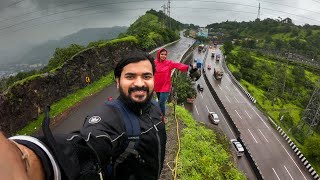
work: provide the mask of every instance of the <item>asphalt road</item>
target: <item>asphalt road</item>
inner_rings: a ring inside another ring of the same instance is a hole
[[[206,69],[206,74],[210,82],[233,120],[239,129],[242,137],[249,150],[257,163],[265,179],[269,180],[303,180],[312,179],[312,177],[288,144],[271,125],[264,114],[259,111],[255,106],[237,87],[226,72],[225,72],[221,81],[218,81],[213,78],[213,67],[219,67],[223,69],[220,63],[224,60],[221,52],[219,48],[210,51],[216,51],[216,54],[221,54],[221,60],[218,62],[208,54],[206,61],[206,65],[211,64],[212,68],[210,71]]]
[[[83,123],[86,116],[92,111],[98,107],[104,104],[104,103],[110,95],[114,98],[118,97],[119,94],[117,89],[114,83],[100,92],[88,98],[72,109],[70,113],[66,114],[66,115],[59,124],[54,127],[53,130],[54,133],[68,133],[80,129]],[[180,41],[177,42],[165,48],[168,50],[168,59],[173,59],[171,60],[179,61],[182,56],[187,49],[188,49],[189,45],[193,44],[194,40],[189,38],[181,37]]]
[[[215,101],[209,90],[207,85],[206,84],[203,76],[201,76],[201,78],[196,82],[195,87],[199,84],[203,85],[204,89],[203,92],[197,90],[198,94],[196,99],[190,109],[190,104],[186,104],[185,106],[188,110],[192,112],[194,119],[195,119],[206,124],[212,124],[208,117],[209,112],[215,112],[218,114],[220,121],[218,125],[217,126],[221,129],[222,129],[226,136],[230,139],[235,139],[236,137],[232,129]],[[237,157],[235,158],[238,164],[238,168],[243,172],[244,172],[248,180],[252,180],[256,179],[255,175],[249,163],[249,162],[245,156],[243,156],[239,158]],[[200,54],[196,48],[193,53],[193,58],[198,58],[196,57],[204,58],[204,54],[206,53],[201,52]],[[210,76],[209,77],[207,73],[208,78],[211,79],[212,75]],[[212,71],[213,69],[214,65],[212,63]],[[206,71],[211,71],[207,69],[206,69]],[[233,156],[236,156],[235,152]]]
[[[290,180],[295,179],[300,180],[312,178],[286,142],[283,139],[271,126],[265,117],[237,87],[225,72],[221,82],[218,82],[212,78],[212,74],[214,66],[220,66],[221,62],[218,63],[208,55],[206,63],[212,65],[212,71],[205,70],[213,87],[222,101],[230,115],[239,128],[242,136],[262,172],[265,179],[286,180]],[[66,133],[80,129],[87,114],[105,102],[110,95],[115,98],[119,95],[114,84],[87,99],[76,107],[53,129],[54,133]],[[218,113],[220,120],[218,127],[222,129],[230,139],[235,137],[235,136],[210,93],[202,77],[197,81],[204,85],[204,93],[198,95],[192,111],[195,118],[196,119],[205,123],[210,123],[208,119],[208,111],[214,111]],[[168,59],[170,59],[178,61],[193,41],[192,39],[186,38],[182,38],[180,41],[168,47]],[[245,157],[238,158],[239,168],[246,173],[248,179],[255,179],[251,170]],[[216,53],[221,53],[219,49],[216,49]]]

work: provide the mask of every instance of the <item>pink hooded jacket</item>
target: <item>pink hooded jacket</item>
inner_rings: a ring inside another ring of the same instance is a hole
[[[157,52],[155,61],[156,71],[154,77],[154,91],[157,92],[170,92],[171,88],[171,71],[175,68],[183,72],[187,71],[188,69],[188,65],[181,63],[177,63],[167,59],[162,61],[160,59],[160,51],[165,48],[160,48]],[[167,54],[168,56],[168,51]]]

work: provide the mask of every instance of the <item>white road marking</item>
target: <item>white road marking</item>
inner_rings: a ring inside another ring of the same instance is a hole
[[[280,179],[275,170],[274,169],[273,167],[272,169],[277,177],[279,179],[277,180],[281,180]]]
[[[210,112],[207,106],[208,105],[205,105],[208,112]]]
[[[258,142],[257,141],[249,129],[248,130],[249,132],[255,141],[257,144]]]
[[[266,141],[269,143],[267,139],[264,135],[260,129],[258,129]]]
[[[244,93],[241,93],[239,89],[235,86],[234,86],[236,91],[238,91],[238,92],[241,96],[243,99],[244,101],[246,99],[243,94]]]
[[[251,117],[246,110],[244,110],[248,117],[251,119]]]
[[[276,136],[273,134],[274,136],[282,147],[286,152],[295,165],[303,176],[305,180],[307,180],[303,173],[296,163],[285,148]]]
[[[203,96],[201,92],[200,93],[200,94],[203,100]]]
[[[227,96],[225,95],[226,98],[229,102],[230,104],[231,102]]]
[[[234,96],[234,98],[237,102],[238,103],[239,103],[238,99]]]
[[[197,113],[199,116],[199,113],[197,109],[196,105],[194,105]]]
[[[229,90],[228,86],[225,86],[228,91],[230,92],[230,88]]]
[[[265,125],[268,129],[270,129],[268,125],[266,123],[258,114],[253,108],[254,107],[251,107],[260,119]]]
[[[238,112],[237,111],[237,110],[234,111],[237,113],[240,118],[241,120],[242,118]]]
[[[291,178],[293,180],[294,180],[290,173],[284,164],[284,167]]]
[[[222,92],[222,89],[220,85],[218,83],[218,86]]]

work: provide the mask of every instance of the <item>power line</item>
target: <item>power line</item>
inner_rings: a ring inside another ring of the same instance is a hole
[[[268,10],[276,12],[280,12],[286,14],[288,14],[302,18],[311,20],[315,21],[320,22],[319,20],[314,19],[307,17],[303,17],[305,16],[298,15],[283,11],[276,10],[267,8],[262,8],[260,9]],[[241,11],[233,10],[224,9],[220,9],[204,8],[191,8],[194,9],[201,9],[216,10],[226,11],[239,12],[243,12],[245,11]],[[190,8],[188,7],[171,7],[175,9],[176,8]],[[251,12],[245,12],[246,13],[256,14],[257,13]],[[256,5],[255,8],[257,8]]]
[[[260,2],[259,4],[258,12],[257,19],[261,20],[260,19]]]
[[[130,1],[122,2],[104,3],[96,5],[87,6],[79,8],[71,9],[72,10],[67,10],[60,12],[50,14],[43,16],[38,17],[26,20],[12,25],[1,28],[0,27],[0,31],[6,29],[28,22],[38,19],[64,13],[80,10],[91,8],[95,7],[108,5],[115,4],[127,3],[136,2],[144,2],[147,0],[141,0],[137,1]],[[234,5],[239,5],[249,7],[258,8],[255,6],[245,4],[228,2],[212,1],[198,0],[197,3],[198,1],[205,2],[211,2],[227,4]],[[264,8],[262,9],[268,10],[280,12],[289,14],[303,18],[311,20],[320,22],[320,21],[310,18],[294,14],[282,11],[278,11],[273,9]],[[75,3],[70,3],[66,4],[62,4],[64,5],[68,5],[73,4]],[[168,12],[170,18],[170,9]],[[26,14],[30,14],[32,12],[30,12]],[[195,9],[200,9],[198,8],[192,8]],[[184,0],[187,1],[189,0]],[[63,5],[58,5],[61,6]],[[225,8],[224,10],[226,11]],[[81,2],[83,2],[82,0]],[[168,5],[170,5],[169,3]],[[58,7],[57,5],[56,7]],[[38,10],[37,12],[39,12]],[[32,13],[34,13],[33,11]],[[7,20],[9,20],[8,18]],[[167,8],[168,10],[168,7]]]
[[[83,16],[94,15],[104,13],[106,12],[115,11],[114,9],[108,9],[108,10],[97,12],[92,13],[84,14],[73,16],[67,17],[60,19],[49,21],[35,25],[33,25],[21,28],[20,29],[9,32],[9,33],[21,31],[22,30],[31,28],[29,29],[35,29],[35,27],[38,27],[45,24],[51,24],[49,23],[57,22],[63,20],[70,19]],[[122,11],[140,10],[147,10],[151,8],[133,8],[135,9],[130,9],[116,10],[117,12]],[[6,36],[8,33],[5,33],[1,34],[0,32],[0,37]]]
[[[18,4],[26,0],[21,0],[17,2],[15,2],[6,7],[7,8]]]
[[[67,10],[60,12],[58,12],[42,16],[34,18],[20,22],[12,25],[1,28],[0,27],[0,31],[6,29],[28,22],[38,19],[40,19],[45,17],[49,17],[54,15],[70,12],[80,10],[87,9],[95,7],[99,7],[109,5],[116,4],[129,3],[127,2],[116,2],[114,3],[105,3],[94,5],[87,6],[79,8],[71,9],[72,10]],[[147,0],[141,0],[139,1],[129,1],[132,2],[143,2]]]
[[[123,2],[111,3],[107,3],[96,5],[83,7],[70,10],[68,10],[61,12],[51,14],[35,18],[24,21],[13,25],[1,28],[0,31],[6,29],[16,26],[23,23],[32,21],[38,19],[46,17],[51,16],[58,14],[70,12],[82,9],[85,9],[99,6],[103,6],[113,4],[127,3],[134,2],[144,2],[145,0],[144,1],[140,0],[141,1],[131,1]],[[221,9],[205,8],[191,8],[194,9],[204,9],[215,10],[220,11],[218,10],[225,11],[238,12],[243,13],[247,13],[254,14],[256,13],[242,11],[238,11],[225,9]],[[300,17],[316,21],[320,22],[320,21],[314,19],[301,16],[290,13],[279,11],[280,12],[289,14]],[[60,21],[64,19],[66,18],[64,18],[58,20],[50,21],[36,25],[37,26],[41,25],[42,24],[46,24],[51,22]],[[246,5],[245,5],[237,3],[225,3],[228,4],[236,4],[244,6],[248,6]],[[16,32],[21,30],[26,28],[21,28],[12,32]],[[276,10],[265,8],[264,9],[273,11],[277,11]],[[188,7],[172,7],[175,8],[190,8]],[[256,9],[256,6],[249,6],[251,7],[255,7]],[[77,17],[78,15],[76,16],[71,16],[73,17]],[[67,17],[66,19],[68,19],[71,17]],[[84,16],[80,14],[79,16]],[[222,3],[221,1],[220,3]]]
[[[22,14],[8,18],[0,20],[0,22],[2,22],[14,19],[20,17],[35,13],[39,12],[46,11],[57,8],[58,7],[66,6],[74,4],[74,2],[72,3],[67,3],[58,5],[54,7],[41,10],[33,11]],[[81,1],[76,2],[79,3],[87,1],[88,0],[83,0]]]

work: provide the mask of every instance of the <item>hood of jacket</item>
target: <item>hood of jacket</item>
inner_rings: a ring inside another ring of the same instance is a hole
[[[157,59],[160,63],[161,61],[160,57],[160,53],[163,49],[164,50],[167,52],[167,57],[168,55],[168,51],[164,48],[160,48],[157,52],[156,57],[156,61]],[[165,61],[167,59],[166,57]]]

